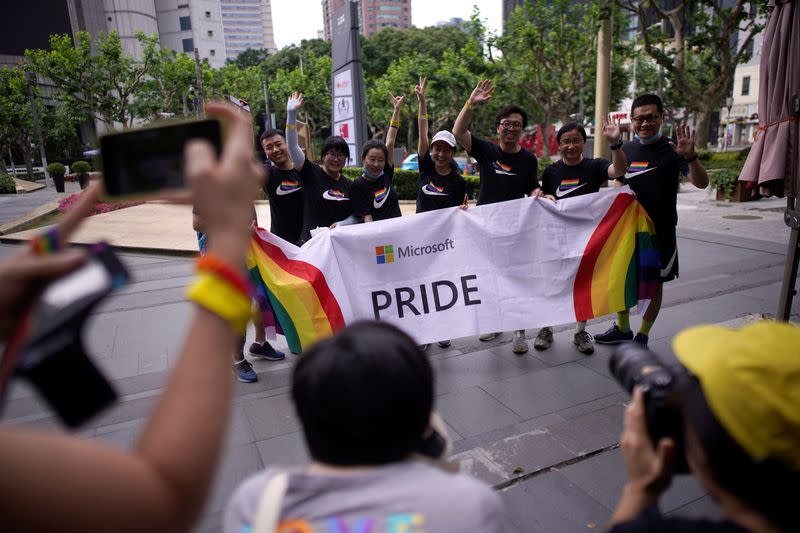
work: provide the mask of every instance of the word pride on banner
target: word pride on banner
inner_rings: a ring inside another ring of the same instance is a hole
[[[525,329],[585,320],[631,308],[653,296],[661,266],[652,223],[628,187],[553,203],[545,199],[527,198],[461,210],[453,208],[371,223],[320,231],[300,249],[258,227],[251,243],[250,266],[292,351],[299,352],[345,325],[361,319],[377,319],[394,323],[420,343],[496,331]]]

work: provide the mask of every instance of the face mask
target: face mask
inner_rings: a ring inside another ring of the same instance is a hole
[[[663,125],[656,133],[649,137],[644,137],[637,135],[638,138],[642,144],[651,144],[657,141],[661,138]]]
[[[382,176],[383,176],[384,172],[382,169],[378,174],[374,175],[369,172],[366,167],[363,170],[363,176],[371,180],[376,180]]]

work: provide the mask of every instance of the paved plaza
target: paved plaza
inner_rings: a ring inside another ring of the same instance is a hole
[[[432,345],[428,353],[436,372],[436,404],[454,441],[454,459],[462,468],[499,489],[507,507],[513,532],[574,532],[605,528],[626,477],[618,444],[623,411],[628,397],[608,374],[609,348],[597,345],[594,356],[581,355],[572,344],[570,326],[559,326],[551,349],[519,356],[512,354],[510,332],[487,344],[474,337],[455,339],[447,350]],[[772,200],[739,205],[711,203],[704,190],[679,194],[679,228],[680,278],[666,285],[663,310],[651,333],[651,348],[665,359],[673,359],[671,339],[679,330],[697,323],[739,323],[764,313],[776,313],[789,230],[782,224],[782,201]],[[139,243],[121,256],[133,274],[133,282],[103,304],[89,325],[88,344],[103,370],[114,380],[121,402],[82,428],[82,434],[128,450],[134,444],[176,358],[192,310],[182,291],[192,275],[192,261],[183,248],[144,254],[145,245]],[[227,443],[207,509],[196,532],[218,531],[226,500],[240,480],[269,464],[301,464],[308,459],[288,394],[292,362],[299,356],[289,355],[285,362],[252,361],[260,379],[254,384],[237,383]],[[50,412],[29,388],[19,383],[12,387],[2,420],[7,424],[24,424],[50,431],[63,431]],[[661,502],[664,512],[719,517],[720,511],[691,477],[677,477]],[[149,204],[117,212],[129,218],[116,226],[139,234],[159,225],[157,218],[132,219],[135,210],[164,204]],[[178,222],[163,222],[193,244],[189,211],[175,211]],[[610,326],[610,318],[591,321],[587,330],[597,334]],[[99,216],[86,227],[97,238],[103,217],[113,218],[113,213]],[[0,245],[0,259],[17,248],[7,242]],[[262,215],[269,206],[259,205],[260,224],[268,225]],[[792,312],[800,316],[800,303],[796,298]],[[634,316],[631,325],[637,328],[641,317]],[[0,197],[0,209],[6,210],[5,197]]]

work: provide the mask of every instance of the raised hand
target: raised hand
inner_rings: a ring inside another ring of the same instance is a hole
[[[618,118],[614,118],[609,115],[604,119],[602,133],[609,145],[613,145],[618,144],[621,138],[621,131]]]
[[[479,82],[469,97],[469,102],[471,106],[479,105],[488,101],[492,98],[492,93],[495,87],[490,79],[486,79]]]
[[[297,112],[302,105],[304,101],[302,93],[292,93],[292,95],[288,98],[287,103],[287,111],[293,112]]]
[[[404,96],[395,96],[389,91],[389,95],[392,101],[392,105],[394,110],[398,110],[401,106],[404,99]]]
[[[685,159],[691,158],[695,153],[695,143],[696,131],[692,131],[687,125],[679,125],[676,129],[676,133],[678,141],[677,145],[670,140],[670,144],[679,155]]]
[[[417,98],[421,101],[425,100],[425,91],[427,82],[427,78],[420,76],[419,78],[419,82],[414,88],[414,92],[417,96]]]

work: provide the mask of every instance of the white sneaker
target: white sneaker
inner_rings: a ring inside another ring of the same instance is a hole
[[[479,340],[484,341],[489,341],[493,340],[500,335],[499,331],[494,333],[489,333],[479,336]]]
[[[514,333],[514,336],[512,346],[512,351],[517,354],[523,354],[527,352],[529,348],[527,341],[525,337],[525,330],[519,330]]]

